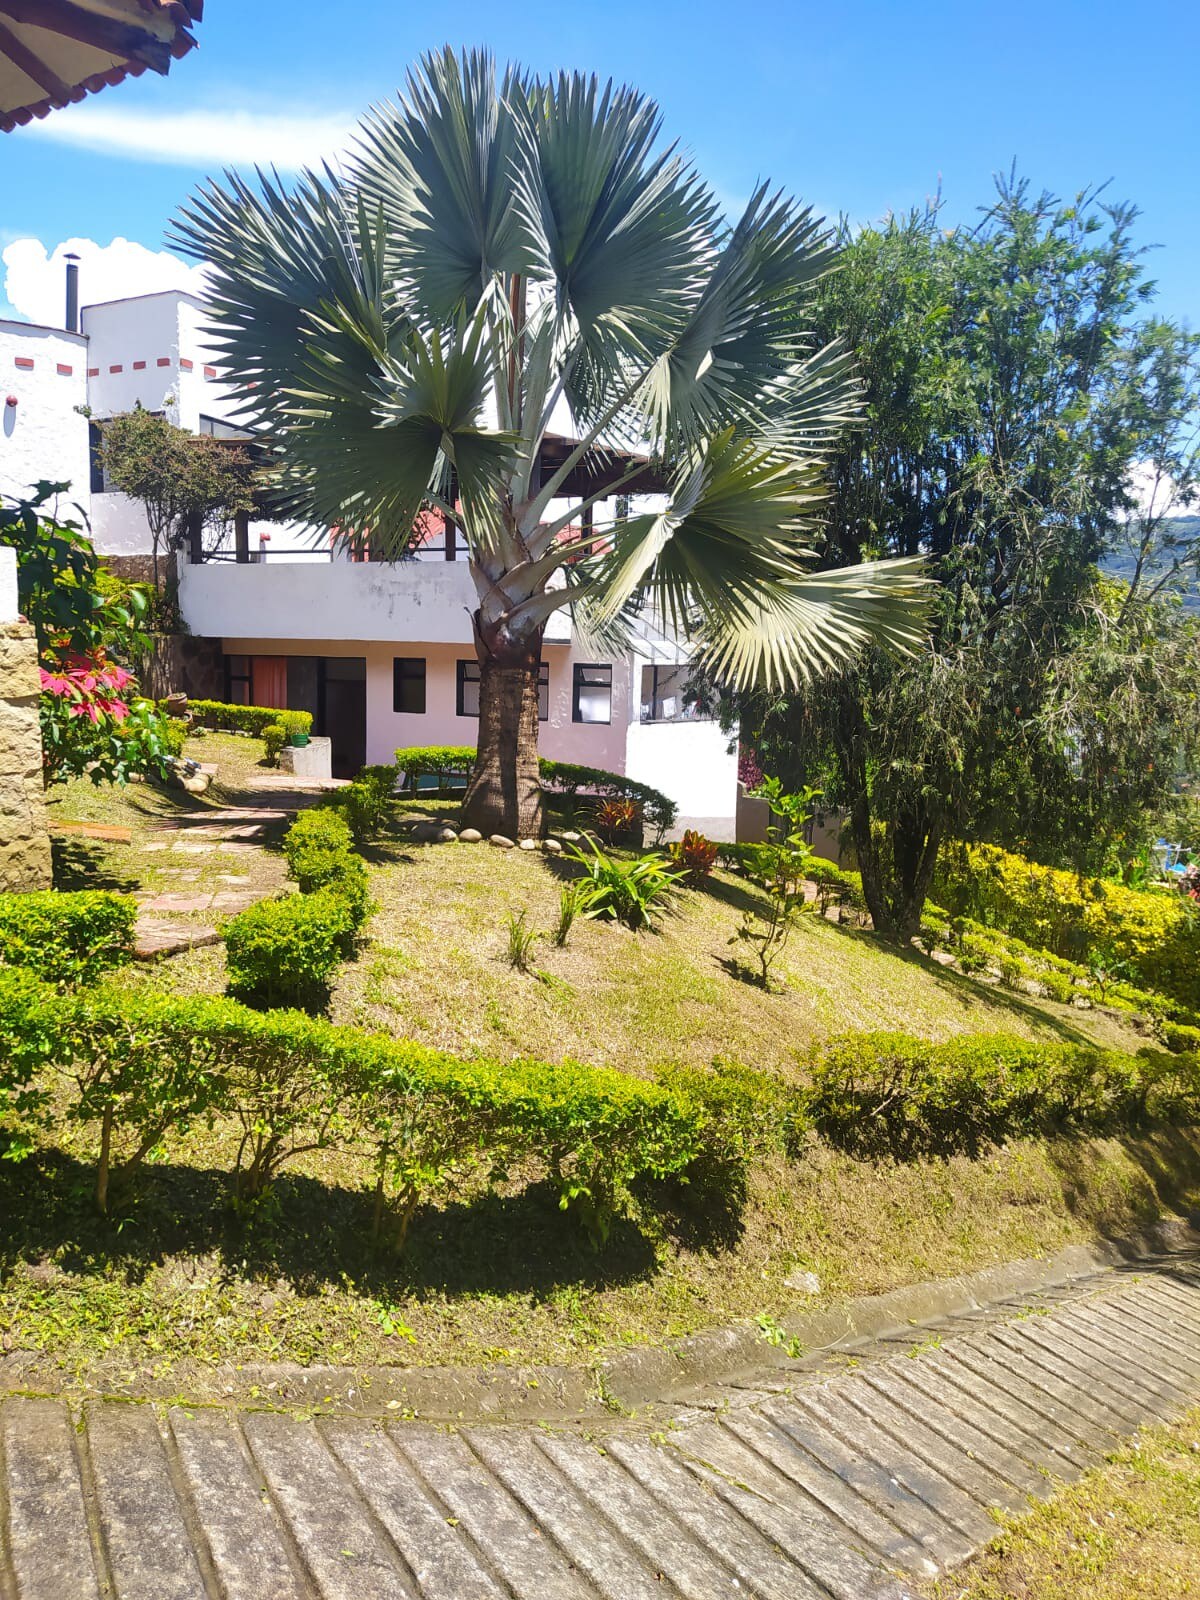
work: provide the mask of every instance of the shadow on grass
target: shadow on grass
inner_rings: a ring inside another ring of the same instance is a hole
[[[894,945],[871,931],[823,921],[822,925],[835,935],[864,945],[920,970],[965,1010],[977,1008],[983,1002],[1039,1028],[1048,1029],[1065,1042],[1094,1045],[1095,1041],[1086,1029],[1054,1015],[1041,1003],[1025,998],[1007,989],[982,983],[942,965],[915,948]]]
[[[97,841],[70,837],[55,837],[51,839],[53,882],[56,889],[66,891],[108,890],[123,893],[133,892],[141,886],[139,879],[121,870],[114,851]]]
[[[1195,1223],[1200,1221],[1200,1145],[1196,1130],[1163,1127],[1119,1137],[1117,1141],[1124,1155],[1138,1170],[1132,1182],[1126,1180],[1112,1186],[1113,1211],[1110,1218],[1098,1202],[1094,1152],[1085,1141],[1059,1141],[1051,1149],[1051,1159],[1061,1181],[1064,1204],[1070,1213],[1081,1218],[1101,1236],[1115,1241],[1134,1228],[1150,1228],[1165,1214],[1175,1214]]]
[[[372,1200],[366,1192],[290,1173],[279,1179],[273,1212],[245,1222],[228,1205],[229,1183],[226,1171],[168,1164],[145,1170],[123,1210],[105,1220],[92,1208],[93,1171],[58,1150],[44,1152],[22,1165],[0,1163],[0,1275],[51,1258],[67,1273],[83,1275],[114,1271],[134,1285],[171,1259],[216,1254],[230,1275],[248,1280],[284,1278],[298,1295],[316,1295],[351,1278],[361,1290],[385,1288],[419,1298],[517,1294],[544,1298],[567,1285],[599,1290],[649,1278],[657,1267],[654,1245],[632,1222],[618,1219],[603,1251],[592,1250],[575,1224],[559,1210],[557,1193],[547,1184],[533,1184],[512,1194],[486,1193],[417,1211],[404,1255],[373,1252],[370,1246]]]

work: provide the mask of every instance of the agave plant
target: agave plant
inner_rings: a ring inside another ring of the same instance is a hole
[[[274,178],[206,184],[181,214],[175,241],[211,266],[211,293],[226,365],[277,443],[283,503],[297,516],[390,559],[406,552],[421,510],[441,511],[463,531],[477,594],[473,633],[481,667],[478,755],[465,799],[465,818],[482,830],[535,835],[543,817],[537,763],[537,690],[543,628],[557,608],[571,607],[577,627],[616,646],[633,610],[649,602],[718,677],[735,684],[789,685],[875,641],[906,650],[918,645],[924,579],[907,559],[814,574],[805,567],[825,456],[860,404],[850,354],[835,345],[815,349],[804,315],[813,284],[835,262],[829,230],[810,210],[762,185],[733,224],[693,168],[661,140],[658,109],[640,93],[573,73],[542,81],[513,66],[500,75],[485,52],[424,58],[399,101],[371,111],[341,169],[304,173],[289,192]],[[588,510],[647,471],[665,491],[663,507],[580,539]],[[543,472],[545,437],[567,415],[574,447],[554,470]],[[562,504],[584,468],[599,486]]]

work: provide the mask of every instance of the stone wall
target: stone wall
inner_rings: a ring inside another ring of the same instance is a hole
[[[172,693],[181,692],[195,699],[225,699],[224,657],[221,640],[186,634],[152,634],[149,658],[140,675],[141,691],[150,698],[160,700]]]
[[[41,889],[51,886],[51,858],[42,781],[42,753],[38,708],[39,686],[36,643],[32,627],[23,621],[0,621],[0,891]]]

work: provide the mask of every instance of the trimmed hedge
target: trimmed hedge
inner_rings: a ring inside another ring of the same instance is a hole
[[[932,898],[950,913],[1001,929],[1032,946],[1076,962],[1086,961],[1092,951],[1127,963],[1139,984],[1168,996],[1193,1010],[1200,1009],[1200,919],[1176,893],[1140,891],[1100,879],[1082,879],[1072,873],[1045,867],[990,845],[944,848],[931,890]]]
[[[377,838],[393,811],[399,773],[396,765],[377,764],[363,767],[353,781],[339,790],[328,802],[346,821],[356,842],[363,843]]]
[[[1148,1050],[1136,1056],[1089,1045],[1056,1044],[1001,1035],[964,1036],[939,1045],[899,1033],[848,1034],[828,1043],[810,1056],[811,1084],[803,1097],[805,1112],[815,1130],[829,1142],[860,1157],[910,1159],[927,1155],[974,1154],[987,1145],[1020,1136],[1128,1131],[1155,1119],[1195,1120],[1200,1110],[1200,1055],[1174,1056]]]
[[[0,963],[27,968],[55,984],[91,983],[109,969],[132,960],[138,904],[131,896],[95,891],[70,892],[51,890],[0,894]]]
[[[594,1239],[602,1240],[611,1217],[627,1205],[634,1180],[680,1172],[701,1153],[712,1133],[705,1110],[681,1093],[610,1070],[568,1062],[467,1060],[439,1050],[283,1011],[261,1013],[234,1002],[98,989],[62,996],[27,974],[0,970],[0,1042],[19,1041],[20,1049],[0,1056],[0,1111],[24,1133],[24,1151],[61,1116],[107,1128],[110,1169],[126,1179],[164,1134],[202,1117],[233,1116],[243,1131],[233,1176],[234,1198],[242,1203],[264,1196],[290,1161],[303,1151],[338,1146],[369,1159],[381,1225],[386,1211],[395,1241],[401,1243],[416,1206],[477,1170],[499,1170],[517,1159],[535,1163],[557,1184],[563,1208],[575,1211]],[[74,1091],[64,1111],[63,1085]]]
[[[582,797],[635,800],[642,808],[645,821],[653,825],[660,834],[673,824],[677,815],[677,804],[666,795],[650,786],[604,769],[541,758],[539,764],[541,781],[544,787],[573,803]],[[448,792],[452,779],[466,779],[476,759],[476,748],[469,746],[427,746],[402,748],[396,751],[396,765],[404,775],[406,787],[414,793],[421,778],[436,778],[438,793]]]
[[[189,699],[188,710],[194,721],[213,730],[243,732],[264,738],[267,727],[281,725],[285,733],[284,743],[294,733],[310,734],[313,719],[311,714],[304,711],[230,704],[211,700]]]
[[[302,894],[312,894],[324,890],[330,890],[344,901],[352,921],[352,935],[342,954],[353,954],[353,938],[376,907],[370,897],[367,870],[362,858],[354,852],[351,828],[342,814],[333,808],[315,807],[300,814],[285,834],[282,846],[289,868],[289,874],[298,884]]]

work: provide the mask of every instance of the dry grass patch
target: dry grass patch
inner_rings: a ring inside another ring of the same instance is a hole
[[[1200,1408],[1177,1423],[1143,1430],[1134,1443],[1029,1515],[1012,1521],[984,1555],[928,1591],[939,1600],[1193,1600],[1200,1592]]]

